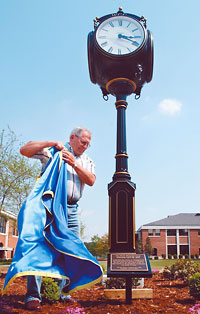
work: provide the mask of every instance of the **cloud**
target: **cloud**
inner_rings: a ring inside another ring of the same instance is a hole
[[[158,106],[159,110],[162,114],[169,115],[175,115],[181,112],[182,107],[182,103],[175,99],[164,99],[164,100],[160,102]]]

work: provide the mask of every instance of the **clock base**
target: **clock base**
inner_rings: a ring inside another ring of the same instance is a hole
[[[115,96],[116,95],[130,95],[135,92],[136,88],[136,84],[132,81],[126,78],[116,78],[111,80],[106,84],[106,88],[107,92]]]

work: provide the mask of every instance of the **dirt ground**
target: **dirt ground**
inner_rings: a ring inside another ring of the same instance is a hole
[[[155,273],[152,278],[144,279],[144,288],[153,288],[153,299],[143,299],[133,300],[131,305],[127,305],[124,300],[109,300],[104,297],[104,290],[102,285],[96,285],[90,288],[77,291],[72,294],[73,298],[77,299],[77,303],[66,305],[60,302],[52,305],[48,304],[42,304],[42,309],[41,313],[46,314],[54,313],[57,314],[70,313],[100,314],[119,314],[128,313],[149,314],[153,313],[184,314],[189,314],[189,309],[197,303],[189,294],[189,288],[179,281],[169,281],[162,278],[161,274]],[[11,313],[17,313],[24,314],[33,313],[26,310],[24,306],[23,300],[26,289],[26,278],[22,277],[15,280],[15,282],[11,284],[6,295],[0,297],[0,314]],[[0,288],[2,288],[4,282],[5,274],[0,277]]]

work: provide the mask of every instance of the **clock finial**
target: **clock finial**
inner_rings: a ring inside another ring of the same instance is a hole
[[[122,9],[123,11],[122,7],[119,7],[119,12],[118,10],[117,14],[123,14],[123,13]]]

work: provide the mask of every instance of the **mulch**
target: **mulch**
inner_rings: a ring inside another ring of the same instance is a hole
[[[162,278],[161,273],[155,273],[152,278],[144,278],[144,288],[153,288],[153,299],[143,299],[133,300],[131,305],[126,304],[125,300],[109,300],[104,297],[104,287],[99,284],[89,288],[77,291],[72,294],[72,297],[76,299],[77,303],[67,305],[59,302],[54,304],[42,304],[42,309],[41,313],[45,314],[49,314],[53,313],[58,314],[69,313],[102,314],[121,314],[125,313],[152,314],[150,313],[186,314],[190,313],[189,309],[199,302],[189,295],[189,288],[182,281],[170,281]],[[24,314],[33,313],[26,310],[23,301],[26,290],[26,277],[19,277],[10,286],[6,295],[0,297],[0,314],[13,313],[17,313]],[[0,288],[2,289],[5,277],[3,273],[0,278]]]

